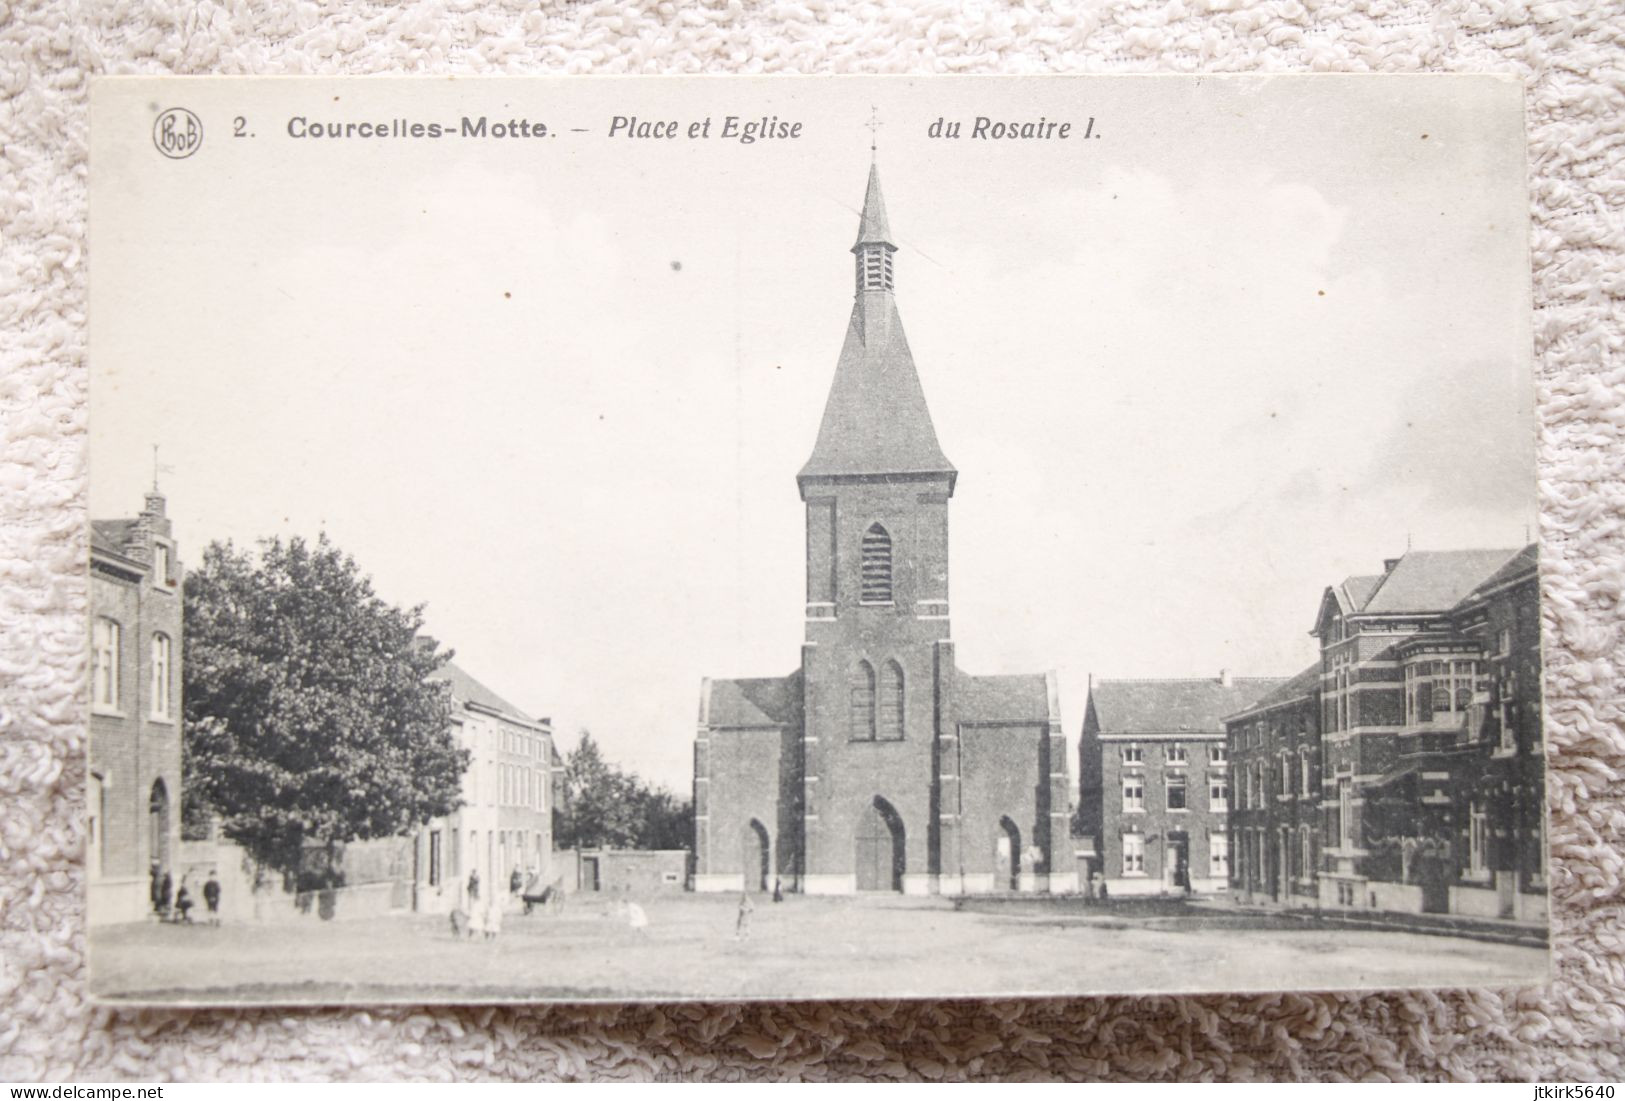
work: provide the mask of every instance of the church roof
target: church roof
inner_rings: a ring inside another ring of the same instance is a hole
[[[713,679],[709,681],[709,695],[706,703],[705,722],[709,727],[757,728],[790,726],[796,721],[795,713],[800,689],[798,673],[785,677],[733,679]]]
[[[1361,609],[1365,614],[1396,614],[1445,611],[1451,608],[1483,581],[1520,553],[1514,548],[1489,550],[1411,551],[1399,559]]]
[[[438,669],[429,675],[428,680],[446,683],[450,686],[454,700],[464,704],[472,704],[500,714],[504,717],[527,724],[533,724],[537,721],[498,695],[451,661],[447,661]]]
[[[974,676],[960,673],[957,682],[957,707],[961,721],[1023,721],[1046,722],[1050,719],[1047,680],[1045,674]]]
[[[951,482],[958,474],[941,450],[891,290],[862,290],[858,291],[812,455],[801,471],[798,479],[851,475],[946,474]],[[859,236],[860,244],[885,240],[889,233],[877,171],[872,167]]]
[[[1271,677],[1237,678],[1227,684],[1216,678],[1181,679],[1101,680],[1091,684],[1090,701],[1100,734],[1224,734],[1224,719],[1251,706],[1267,693],[1287,683],[1287,678]]]

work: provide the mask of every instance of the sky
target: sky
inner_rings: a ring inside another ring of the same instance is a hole
[[[472,675],[528,712],[551,718],[564,751],[587,728],[625,768],[686,793],[701,678],[791,673],[802,637],[804,516],[793,478],[811,450],[852,304],[852,245],[871,155],[877,157],[895,239],[898,305],[943,449],[961,473],[951,508],[953,635],[967,673],[1059,671],[1065,732],[1076,742],[1090,677],[1292,675],[1314,658],[1309,631],[1323,588],[1406,550],[1522,546],[1537,521],[1524,148],[1519,87],[1492,78],[904,78],[102,82],[92,106],[90,515],[133,515],[153,477],[153,444],[184,562],[212,541],[328,533],[396,604],[426,604],[427,627]],[[545,121],[546,139],[296,139],[288,121],[442,120]],[[180,104],[199,116],[206,139],[190,159],[159,157],[149,137],[159,109]],[[1067,140],[973,140],[977,119],[1072,121]],[[801,121],[799,137],[745,144],[719,137],[726,115]],[[610,137],[614,116],[681,123],[674,140]],[[961,139],[930,138],[936,119],[963,122]],[[711,117],[712,137],[687,139],[686,124]]]

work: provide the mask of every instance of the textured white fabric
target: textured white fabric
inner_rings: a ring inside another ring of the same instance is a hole
[[[1625,937],[1621,931],[1624,738],[1618,687],[1625,489],[1622,244],[1625,11],[1616,3],[1175,0],[1141,8],[930,3],[910,5],[597,3],[574,6],[456,0],[282,4],[46,0],[0,3],[0,524],[0,1080],[135,1078],[778,1077],[1531,1077],[1549,1080],[1625,1076]],[[1540,992],[918,1004],[876,1003],[754,1007],[104,1013],[85,1008],[81,884],[85,629],[85,198],[88,77],[100,73],[355,73],[1279,71],[1428,71],[1515,73],[1528,87],[1548,668],[1557,982]]]

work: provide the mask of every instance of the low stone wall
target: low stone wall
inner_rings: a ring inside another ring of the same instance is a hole
[[[1362,900],[1369,906],[1373,904],[1376,909],[1408,913],[1421,913],[1423,909],[1423,892],[1420,885],[1376,881],[1370,881],[1365,884],[1366,897]]]

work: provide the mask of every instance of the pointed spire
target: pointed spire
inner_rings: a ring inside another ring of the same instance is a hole
[[[808,479],[861,475],[939,475],[947,477],[950,495],[957,473],[940,448],[898,313],[893,288],[892,254],[897,250],[891,240],[877,169],[871,165],[858,242],[853,247],[857,271],[856,300],[812,456],[799,474],[804,496]]]
[[[871,164],[858,237],[853,247],[853,252],[865,244],[883,244],[895,250],[895,245],[891,242],[889,226],[878,173],[878,165]]]

